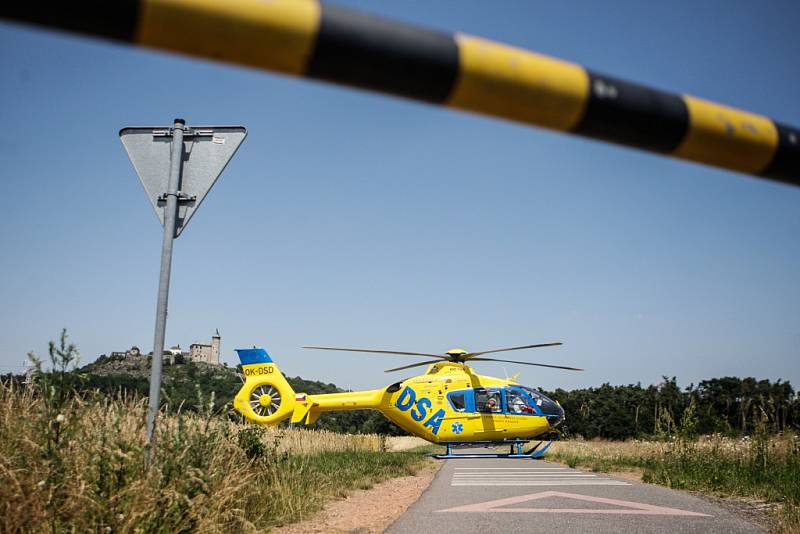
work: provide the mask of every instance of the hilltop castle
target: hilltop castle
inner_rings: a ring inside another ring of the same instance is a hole
[[[195,342],[190,345],[190,350],[188,356],[188,361],[198,362],[202,362],[215,365],[219,365],[220,361],[220,347],[221,337],[217,328],[211,339],[211,344],[203,344]]]
[[[182,350],[179,344],[164,350],[163,357],[167,358],[170,364],[176,363],[176,357],[179,357],[178,361],[195,362],[199,362],[214,365],[220,365],[220,355],[221,337],[217,328],[209,344],[195,342],[190,345],[188,352]],[[138,346],[133,346],[130,350],[113,352],[109,356],[119,358],[137,358],[143,356]],[[153,355],[151,351],[147,356]]]

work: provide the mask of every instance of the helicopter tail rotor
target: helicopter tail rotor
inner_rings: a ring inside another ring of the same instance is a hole
[[[256,423],[269,426],[276,425],[293,414],[296,401],[294,391],[284,376],[263,348],[237,349],[245,378],[245,382],[234,399],[234,407],[248,419]]]

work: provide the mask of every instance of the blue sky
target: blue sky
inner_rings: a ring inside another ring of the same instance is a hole
[[[224,361],[235,362],[233,347],[264,345],[286,373],[353,387],[376,387],[402,377],[381,372],[414,359],[304,351],[298,347],[311,343],[440,353],[454,346],[477,350],[561,339],[565,346],[514,355],[527,360],[586,367],[582,373],[485,363],[475,367],[487,375],[520,372],[522,382],[548,388],[659,381],[662,375],[676,375],[682,385],[708,377],[732,375],[800,381],[800,189],[693,164],[413,102],[260,72],[0,23],[2,126],[0,130],[0,302],[0,366],[20,365],[27,351],[45,352],[47,342],[66,326],[86,361],[135,344],[151,351],[161,230],[116,134],[123,126],[168,124],[177,116],[192,124],[244,124],[250,135],[176,245],[167,342],[185,347],[220,328]],[[727,2],[677,2],[338,2],[374,13],[443,30],[475,34],[580,63],[598,71],[672,91],[685,92],[800,124],[797,94],[800,5],[792,2]]]

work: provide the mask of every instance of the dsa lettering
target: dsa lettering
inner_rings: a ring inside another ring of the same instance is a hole
[[[400,410],[405,412],[410,410],[410,415],[413,420],[420,423],[424,420],[423,428],[430,427],[433,434],[437,434],[445,414],[444,410],[440,409],[427,418],[428,412],[432,407],[432,403],[430,399],[425,397],[416,398],[416,392],[407,385],[398,397],[395,405]]]

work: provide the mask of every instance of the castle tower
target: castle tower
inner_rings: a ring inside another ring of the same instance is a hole
[[[221,337],[217,328],[216,331],[211,340],[211,351],[210,358],[208,363],[212,364],[219,365],[220,361],[220,349]]]

